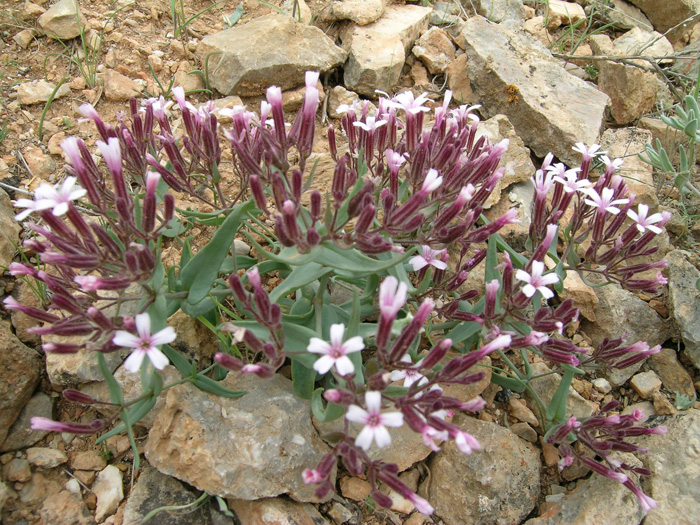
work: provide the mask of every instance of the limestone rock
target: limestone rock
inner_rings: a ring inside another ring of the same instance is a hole
[[[116,512],[118,506],[124,496],[122,482],[122,475],[119,469],[113,465],[109,465],[100,472],[91,488],[92,492],[97,496],[97,505],[95,517],[97,522],[101,522]]]
[[[559,0],[549,0],[546,13],[547,23],[547,29],[553,30],[561,26],[571,26],[587,17],[582,6],[576,3]]]
[[[112,69],[106,69],[104,79],[104,88],[105,98],[110,101],[117,102],[127,101],[133,97],[137,97],[143,89],[143,85]]]
[[[155,468],[212,494],[239,499],[257,499],[285,493],[297,501],[314,501],[314,487],[303,484],[301,473],[306,468],[313,468],[328,450],[312,428],[309,404],[294,395],[291,381],[279,375],[267,380],[246,376],[234,381],[231,374],[221,383],[225,387],[248,392],[240,398],[232,399],[208,394],[189,384],[184,384],[168,390],[164,405],[158,411],[145,448],[146,457]]]
[[[668,325],[646,302],[641,300],[633,293],[623,289],[618,284],[611,284],[596,289],[599,301],[595,314],[597,323],[582,320],[581,329],[593,340],[593,346],[597,346],[605,337],[613,339],[621,336],[627,331],[627,336],[625,342],[630,344],[640,341],[647,342],[650,347],[663,343],[670,337],[671,333]],[[619,386],[632,376],[641,366],[643,361],[622,370],[614,369],[604,374],[613,386]],[[594,275],[589,278],[594,282],[601,282]]]
[[[460,20],[459,15],[460,12],[458,6],[452,3],[444,2],[435,2],[433,6],[433,10],[430,17],[430,26],[448,26],[457,24]]]
[[[455,49],[449,36],[443,29],[433,27],[420,37],[414,46],[412,51],[415,56],[424,63],[428,70],[432,75],[443,73],[455,58]]]
[[[486,356],[467,371],[468,374],[483,372],[485,376],[478,382],[466,385],[457,383],[443,384],[444,395],[458,399],[463,402],[468,402],[481,395],[485,389],[489,386],[492,374],[491,363],[491,358]],[[456,357],[453,353],[452,357]]]
[[[35,444],[49,433],[48,431],[31,429],[31,417],[44,417],[52,420],[52,414],[53,402],[51,398],[43,393],[37,391],[24,406],[19,416],[9,430],[7,436],[0,446],[0,452],[5,452],[12,451],[31,446]]]
[[[384,16],[374,23],[354,28],[348,39],[350,43],[348,58],[344,68],[344,83],[346,88],[369,97],[376,97],[375,89],[388,90],[397,83],[407,54],[417,39],[421,31],[427,28],[431,10],[420,6],[387,6]]]
[[[656,374],[652,371],[649,371],[637,374],[630,379],[630,384],[633,390],[643,399],[648,399],[652,397],[654,393],[658,392],[662,383]]]
[[[328,521],[320,514],[314,505],[307,503],[299,503],[279,498],[270,498],[257,501],[248,501],[229,499],[228,503],[230,508],[235,512],[239,522],[260,525],[329,525]]]
[[[472,102],[473,96],[473,92],[467,72],[467,68],[468,58],[466,54],[460,54],[446,69],[448,87],[453,93],[453,97],[462,104]]]
[[[632,5],[625,0],[611,0],[607,3],[603,2],[595,3],[601,10],[601,16],[603,16],[606,23],[613,23],[617,28],[624,29],[631,29],[638,27],[646,31],[653,31],[653,26],[649,20],[640,9]]]
[[[645,145],[652,140],[650,132],[636,127],[607,129],[601,137],[600,144],[610,158],[623,158],[624,162],[618,172],[629,186],[630,192],[636,195],[635,204],[644,204],[649,206],[650,213],[655,213],[658,207],[658,200],[656,186],[653,177],[653,167],[640,159],[637,154],[645,151]]]
[[[471,0],[468,3],[463,0],[462,4],[466,6],[474,6],[478,14],[493,22],[498,23],[513,20],[524,20],[526,16],[522,0]]]
[[[82,384],[99,381],[104,379],[97,362],[97,355],[94,351],[86,350],[82,350],[73,354],[46,353],[46,366],[48,378],[52,384],[74,388]],[[52,342],[78,343],[84,340],[84,336],[52,336],[42,336],[43,343]],[[107,366],[113,371],[118,367],[122,360],[119,352],[104,354]]]
[[[347,55],[339,48],[318,28],[302,24],[285,15],[273,14],[258,18],[248,23],[205,37],[197,47],[196,54],[203,62],[210,53],[222,52],[210,60],[210,83],[216,90],[225,95],[253,96],[263,94],[268,86],[275,85],[285,90],[303,85],[305,72],[309,70],[325,72],[342,64]]]
[[[49,469],[55,467],[68,461],[67,455],[62,451],[55,449],[43,447],[31,447],[26,450],[27,459],[31,464],[41,468]]]
[[[652,72],[642,70],[636,67],[610,61],[602,61],[599,68],[598,85],[599,89],[608,95],[611,100],[611,113],[616,123],[620,125],[628,124],[645,114],[650,112],[656,101],[657,91],[656,75]]]
[[[508,430],[496,424],[457,414],[453,422],[478,440],[483,448],[467,456],[459,451],[452,441],[444,445],[441,452],[435,454],[429,464],[432,477],[427,491],[428,499],[435,508],[435,514],[447,523],[492,524],[503,524],[518,523],[534,508],[540,488],[540,459],[537,450]]]
[[[519,182],[512,185],[505,189],[499,202],[494,206],[484,212],[484,214],[489,221],[496,220],[512,208],[518,209],[518,223],[508,224],[499,230],[499,233],[510,246],[519,251],[524,251],[529,234],[529,229],[532,219],[532,204],[534,197],[534,185],[528,180],[523,182]],[[471,282],[468,278],[467,282]]]
[[[678,392],[687,396],[692,399],[695,393],[695,389],[690,375],[677,359],[676,350],[669,348],[663,348],[660,353],[650,357],[647,363],[659,376],[665,388],[672,392]]]
[[[333,0],[330,4],[329,8],[328,21],[350,20],[360,26],[366,25],[376,21],[382,16],[385,10],[387,2],[386,0]]]
[[[38,34],[36,30],[30,29],[25,29],[14,35],[13,40],[23,49],[27,49],[27,48]]]
[[[617,54],[624,55],[640,55],[652,57],[662,57],[674,54],[674,50],[672,45],[665,36],[655,31],[648,31],[636,27],[612,41],[614,50]],[[665,61],[660,60],[661,64]]]
[[[673,417],[656,417],[652,426],[663,424],[669,431],[663,435],[649,435],[639,439],[639,445],[648,448],[648,453],[640,455],[643,465],[653,473],[642,480],[642,487],[647,495],[659,502],[659,508],[651,510],[644,520],[644,525],[664,525],[668,524],[691,525],[700,513],[700,486],[692,481],[700,478],[700,460],[698,446],[700,439],[700,411],[692,409],[685,414]]]
[[[79,494],[70,493],[67,489],[47,496],[44,501],[40,511],[41,523],[61,523],[75,525],[94,525],[95,522],[91,513],[81,498]]]
[[[476,96],[482,103],[487,116],[502,113],[507,115],[521,139],[538,157],[544,157],[550,150],[564,162],[574,165],[577,159],[571,148],[576,142],[596,143],[602,126],[605,109],[609,102],[608,97],[583,81],[567,73],[545,48],[534,39],[525,34],[519,34],[498,25],[492,24],[482,17],[473,17],[464,24],[462,30],[469,64],[468,75]]]
[[[632,4],[641,9],[651,22],[656,30],[665,34],[668,30],[692,16],[700,13],[700,2],[697,0],[666,0],[662,3],[655,0],[629,0]],[[666,35],[674,42],[687,28],[682,26]]]
[[[20,342],[4,325],[0,325],[0,442],[4,441],[12,425],[30,399],[41,377],[42,363],[37,353]]]
[[[566,272],[566,277],[563,283],[563,291],[558,294],[561,300],[572,299],[576,307],[579,308],[581,315],[590,321],[596,322],[595,310],[598,305],[598,298],[593,288],[585,283],[576,271],[570,270]]]
[[[58,166],[56,160],[51,155],[45,154],[41,148],[31,148],[31,147],[24,150],[24,157],[33,175],[45,180],[49,180],[56,174]]]
[[[47,102],[56,87],[56,84],[42,80],[26,82],[20,84],[17,89],[17,93],[18,99],[21,104],[28,105],[38,104]],[[71,91],[67,84],[62,84],[54,96],[54,100],[68,95]]]
[[[81,12],[79,7],[78,0],[60,0],[39,17],[38,24],[49,36],[63,40],[71,39],[80,36],[81,30],[86,33],[89,26],[87,20]]]
[[[680,332],[681,338],[685,346],[684,352],[696,368],[700,368],[700,305],[696,283],[700,276],[700,271],[689,262],[689,254],[679,250],[674,250],[667,255],[668,271],[669,304],[672,312],[672,317]]]
[[[360,100],[357,94],[344,88],[343,86],[336,86],[330,91],[327,109],[328,109],[328,115],[332,118],[339,119],[344,116],[345,112],[338,112],[338,108],[342,105],[349,106],[356,104],[358,109]]]
[[[532,388],[546,406],[547,406],[553,397],[561,381],[561,377],[558,373],[550,374],[551,371],[545,363],[540,362],[532,363],[534,375],[548,374],[531,382]],[[569,392],[566,403],[566,417],[576,416],[578,418],[583,418],[591,416],[595,410],[595,405],[585,399],[572,388],[574,387],[569,387]],[[537,413],[538,409],[532,397],[526,393],[526,399],[530,408],[533,412]]]
[[[124,510],[124,524],[139,524],[149,512],[164,506],[177,506],[191,504],[198,496],[177,479],[164,475],[154,468],[146,467],[141,473],[126,503]],[[148,522],[154,525],[188,525],[194,523],[205,524],[210,522],[210,514],[208,506],[202,506],[193,511],[186,514],[174,514],[163,512],[157,514]]]
[[[286,0],[281,4],[281,9],[283,13],[289,16],[293,16],[294,19],[304,24],[311,24],[313,16],[311,10],[307,4],[306,0]]]
[[[0,228],[4,233],[0,238],[0,266],[8,267],[14,258],[15,250],[15,245],[19,245],[19,234],[21,230],[21,226],[14,220],[15,212],[9,197],[4,190],[0,190]]]

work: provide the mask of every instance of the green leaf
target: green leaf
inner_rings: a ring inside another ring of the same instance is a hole
[[[190,379],[190,381],[194,386],[203,391],[219,396],[229,398],[239,398],[247,393],[244,391],[239,391],[231,390],[223,386],[218,382],[204,375],[199,374],[194,378]]]
[[[107,366],[103,352],[97,352],[97,356],[98,366],[107,384],[111,402],[124,407],[124,398],[120,387],[113,375]]]
[[[312,282],[318,280],[322,277],[332,272],[333,268],[323,268],[320,264],[313,262],[303,265],[294,267],[291,273],[286,277],[282,283],[273,289],[269,296],[271,302],[276,303],[279,299]]]
[[[130,428],[137,423],[150,412],[155,405],[158,396],[152,395],[132,405],[128,412],[124,412],[125,416],[120,423],[108,432],[99,437],[94,444],[98,444],[103,441],[121,433]]]
[[[311,337],[322,337],[313,330],[296,324],[287,320],[283,317],[283,329],[285,336],[285,348],[292,360],[299,360],[308,368],[312,368],[317,356],[308,352],[307,349]],[[246,320],[232,322],[237,327],[249,330],[260,339],[265,340],[269,339],[269,333],[267,329],[259,324],[255,321]]]
[[[495,268],[498,264],[497,253],[497,245],[495,236],[491,236],[488,241],[487,252],[485,260],[485,282],[488,283],[495,279],[500,283],[501,281],[501,277],[500,272]]]
[[[326,242],[321,245],[322,251],[316,259],[317,262],[326,266],[336,269],[345,270],[356,273],[365,274],[382,272],[394,267],[404,261],[414,253],[415,249],[409,249],[403,254],[383,260],[379,260],[371,258],[354,249],[341,249],[329,242]]]
[[[549,422],[562,423],[566,416],[566,403],[568,396],[569,388],[575,372],[573,368],[567,365],[563,365],[564,371],[561,381],[554,395],[548,405],[546,411],[546,417]]]
[[[476,322],[471,321],[469,322],[464,322],[460,324],[445,335],[453,341],[453,345],[467,339],[473,335],[481,331],[481,325]]]
[[[491,381],[495,384],[502,387],[517,393],[521,393],[525,391],[526,386],[524,382],[514,378],[510,378],[494,372],[491,376]]]
[[[293,385],[295,393],[302,399],[311,399],[314,391],[314,385],[316,378],[316,371],[308,368],[298,360],[292,360],[291,367]]]
[[[180,307],[184,313],[194,318],[207,315],[210,312],[216,308],[216,302],[210,297],[205,297],[196,304],[192,304],[186,300],[183,299],[180,304]]]
[[[323,423],[327,423],[335,420],[343,416],[345,412],[344,406],[329,402],[324,408],[324,400],[322,395],[324,390],[323,388],[319,388],[314,390],[311,399],[311,407],[313,415],[316,419]]]
[[[192,305],[196,304],[208,295],[214,282],[218,275],[219,269],[230,250],[236,233],[240,226],[240,216],[253,207],[253,203],[249,201],[234,207],[231,212],[214,235],[210,242],[195,255],[180,271],[180,278],[182,289],[189,292],[187,301]]]

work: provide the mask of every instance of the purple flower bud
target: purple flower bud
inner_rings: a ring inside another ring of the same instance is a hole
[[[241,371],[244,365],[241,361],[227,354],[223,353],[216,353],[214,356],[214,361],[221,366],[227,369],[234,371]]]
[[[452,340],[448,338],[439,341],[421,361],[422,370],[426,373],[437,365],[444,357],[452,346]]]
[[[80,351],[82,347],[80,345],[68,343],[45,343],[41,346],[45,353],[67,354],[71,354],[76,353]]]
[[[44,430],[52,432],[67,432],[77,434],[92,434],[101,430],[106,426],[106,422],[102,420],[94,420],[92,423],[88,424],[66,423],[54,421],[43,417],[33,417],[30,421],[32,430]]]
[[[20,303],[12,296],[8,296],[3,301],[4,307],[8,310],[17,310],[35,319],[49,323],[57,322],[60,318],[55,315],[34,307],[25,306]]]
[[[163,225],[167,225],[174,217],[175,201],[174,197],[171,194],[167,193],[163,196],[163,203],[164,207],[163,216]]]
[[[265,213],[268,213],[266,205],[267,204],[267,200],[264,194],[263,186],[258,176],[252,173],[249,178],[249,183],[253,197],[256,203],[257,207]]]
[[[105,315],[102,311],[95,307],[89,307],[86,313],[88,317],[104,331],[112,330],[114,328],[113,324]]]
[[[100,403],[95,399],[93,397],[76,390],[67,389],[62,392],[63,397],[70,401],[86,405],[90,405]]]
[[[80,286],[83,291],[88,292],[102,290],[122,290],[127,288],[131,283],[131,279],[125,276],[107,277],[103,277],[88,275],[87,276],[79,275],[74,278],[74,281]]]
[[[486,319],[490,319],[494,317],[498,292],[500,285],[499,281],[496,279],[494,279],[488,283],[487,282],[485,286],[486,296],[485,294],[484,312],[483,314]]]
[[[390,508],[393,503],[390,497],[382,493],[377,490],[371,491],[371,496],[375,503],[379,506],[385,508]]]
[[[397,362],[401,359],[412,342],[419,333],[433,309],[434,305],[432,299],[426,298],[420,306],[413,318],[396,339],[393,344],[389,353],[391,363]]]
[[[308,245],[312,247],[317,245],[320,243],[321,239],[320,235],[318,233],[315,228],[309,228],[306,234],[306,241]]]
[[[267,365],[259,363],[260,364],[249,364],[242,367],[242,372],[246,374],[254,374],[261,378],[265,379],[269,379],[275,375],[275,370]]]

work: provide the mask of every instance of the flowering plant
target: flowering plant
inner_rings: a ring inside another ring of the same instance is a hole
[[[566,396],[573,377],[591,367],[626,367],[660,350],[642,342],[606,341],[593,350],[576,345],[563,336],[566,327],[577,320],[579,312],[571,300],[555,302],[567,270],[596,275],[629,289],[653,292],[666,283],[662,275],[647,280],[639,274],[666,264],[634,262],[657,251],[649,245],[669,218],[667,213],[649,215],[643,204],[636,208],[625,181],[616,173],[620,163],[602,156],[602,170],[593,167],[600,147],[577,144],[582,166],[570,169],[548,156],[533,178],[535,190],[527,253],[519,254],[497,232],[518,220],[514,208],[489,223],[481,212],[505,170],[497,167],[509,141],[493,144],[478,133],[477,106],[449,109],[450,94],[431,112],[426,95],[403,94],[380,98],[375,115],[369,115],[369,104],[347,108],[339,129],[328,127],[328,147],[335,164],[329,191],[324,195],[313,186],[317,166],[310,166],[320,94],[317,73],[307,73],[304,104],[287,128],[280,88],[270,87],[258,114],[241,107],[217,111],[233,121],[223,134],[230,147],[237,190],[225,191],[218,118],[212,102],[195,109],[178,87],[173,89],[183,128],[178,135],[164,98],[131,102],[129,116],[121,115],[116,126],[105,123],[91,105],[81,106],[82,115],[94,122],[102,138],[96,143],[107,169],[98,167],[84,141],[71,137],[63,142],[69,176],[60,186],[40,186],[33,200],[20,199],[18,220],[33,215],[24,249],[37,255],[45,269],[12,262],[10,274],[39,281],[47,291],[43,309],[26,306],[9,297],[4,304],[44,323],[32,330],[44,337],[45,352],[95,351],[112,396],[106,403],[72,390],[63,391],[68,400],[114,406],[114,416],[88,425],[34,419],[34,427],[90,433],[103,430],[118,417],[123,421],[98,439],[126,430],[136,448],[131,427],[154,406],[156,397],[166,388],[158,371],[171,361],[186,380],[213,394],[234,397],[244,394],[218,384],[228,371],[268,378],[289,363],[296,394],[310,400],[314,416],[323,423],[345,417],[345,430],[321,463],[304,471],[304,482],[318,485],[316,496],[324,499],[333,489],[332,474],[339,459],[350,474],[368,476],[376,504],[389,507],[391,500],[377,488],[380,481],[407,498],[424,514],[433,508],[399,481],[397,466],[368,458],[367,450],[391,445],[390,428],[408,425],[436,452],[442,441],[451,440],[467,455],[481,448],[477,440],[449,421],[454,411],[480,411],[485,405],[484,399],[458,399],[445,395],[444,385],[477,383],[485,374],[475,366],[491,353],[503,366],[493,368],[492,382],[533,396],[549,438],[570,459],[572,439],[594,449],[595,439],[577,430],[587,425],[566,418]],[[179,310],[215,329],[221,349],[211,366],[199,371],[170,345],[177,335],[165,324]],[[144,395],[127,404],[102,355],[122,348],[132,351],[123,366],[142,373]],[[533,388],[532,356],[546,360],[562,373],[561,386],[546,406]],[[195,254],[188,234],[195,226],[215,229],[212,239]],[[184,237],[179,263],[168,266],[162,261],[162,246]],[[593,470],[623,482],[619,465],[585,460]],[[467,287],[468,276],[479,264],[485,267],[485,293]],[[256,257],[232,254],[234,237],[245,238],[255,249]],[[172,192],[179,192],[209,211],[179,207]],[[626,475],[623,483],[636,493],[645,509],[655,506]],[[595,428],[622,425],[620,417],[595,416]],[[352,297],[336,305],[329,289],[350,289]],[[626,431],[614,434],[621,443],[634,421],[624,419]],[[282,279],[274,288],[265,284],[274,271]],[[364,426],[354,437],[349,422]],[[652,431],[634,426],[636,434]]]

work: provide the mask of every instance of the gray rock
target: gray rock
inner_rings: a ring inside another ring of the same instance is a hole
[[[29,331],[31,328],[41,326],[42,322],[18,310],[12,310],[10,313],[12,324],[16,335],[22,342],[31,346],[40,344],[41,340],[40,336]],[[12,295],[21,305],[42,309],[41,301],[27,281],[20,280],[16,279]],[[15,247],[12,247],[13,252]],[[1,201],[2,194],[0,194]]]
[[[700,369],[700,294],[695,284],[700,278],[700,271],[688,261],[689,254],[680,250],[674,250],[667,255],[668,267],[668,273],[669,303],[673,319],[679,330],[681,338],[685,346],[684,353],[690,360],[696,368]]]
[[[0,228],[4,233],[0,238],[0,266],[7,267],[13,259],[16,250],[15,246],[19,244],[19,234],[21,227],[14,219],[15,211],[7,194],[4,190],[0,190]]]
[[[662,57],[674,54],[673,46],[667,38],[658,32],[635,27],[629,31],[612,41],[614,50],[617,54],[624,55],[639,55],[651,57]],[[659,60],[660,64],[666,61]]]
[[[127,101],[134,97],[138,97],[145,86],[116,71],[111,69],[106,69],[104,77],[104,88],[105,98],[110,101],[117,102],[122,102]]]
[[[83,501],[79,494],[74,494],[65,489],[57,493],[49,495],[43,500],[43,504],[40,510],[41,523],[60,523],[74,525],[94,525],[95,521],[91,513]]]
[[[89,29],[87,20],[80,11],[78,0],[60,0],[39,17],[38,21],[39,25],[49,36],[63,40],[71,39],[80,36],[81,30],[86,33]]]
[[[415,56],[423,62],[430,73],[434,75],[444,73],[446,69],[455,59],[455,49],[449,36],[444,30],[436,27],[432,27],[420,37],[414,46],[412,51]]]
[[[700,52],[700,40],[697,40],[682,49],[678,54],[682,58],[678,58],[672,67],[672,71],[685,75],[692,80],[697,79],[700,66],[700,62],[696,58]]]
[[[629,186],[630,192],[636,195],[635,204],[644,204],[648,206],[650,213],[656,213],[658,206],[658,200],[656,186],[653,177],[653,167],[640,159],[637,154],[645,151],[645,145],[651,141],[651,135],[649,131],[634,127],[605,130],[599,142],[610,158],[623,158],[624,162],[618,172]]]
[[[97,496],[97,504],[95,518],[98,523],[102,522],[108,517],[115,513],[119,504],[124,497],[121,471],[115,465],[107,465],[98,475],[90,490]]]
[[[657,94],[657,84],[655,74],[649,71],[645,71],[633,66],[629,66],[621,63],[609,61],[601,61],[599,65],[598,88],[611,98],[611,113],[616,123],[620,125],[628,124],[645,114],[650,112],[656,102]]]
[[[29,401],[41,377],[42,363],[37,353],[20,342],[3,323],[0,327],[0,442],[4,441],[12,425],[18,417],[22,410]]]
[[[459,8],[451,2],[436,2],[433,6],[433,10],[430,17],[430,25],[437,26],[454,25],[460,20],[459,15]]]
[[[203,62],[210,53],[222,52],[210,59],[210,84],[223,95],[253,96],[263,94],[268,87],[275,84],[285,90],[303,85],[304,73],[309,70],[325,72],[342,64],[347,55],[339,48],[318,28],[302,24],[284,15],[272,14],[206,37],[201,41],[195,53]]]
[[[682,393],[692,399],[695,394],[695,390],[691,376],[682,365],[678,361],[675,350],[671,348],[663,348],[660,353],[650,357],[647,363],[658,375],[661,379],[664,387],[670,391]]]
[[[660,2],[653,0],[628,0],[634,5],[640,9],[649,19],[657,31],[665,33],[670,29],[690,17],[700,12],[700,3],[696,0],[667,0]],[[674,41],[687,29],[688,23],[667,34],[668,38]]]
[[[535,375],[549,374],[538,378],[530,383],[531,387],[545,405],[547,406],[555,394],[561,382],[561,377],[558,373],[551,374],[551,371],[547,365],[541,362],[532,363],[532,368]],[[594,404],[584,398],[573,389],[573,387],[569,387],[569,391],[566,403],[566,418],[573,416],[580,418],[590,417],[594,412],[596,408]],[[536,414],[539,414],[539,409],[534,399],[530,394],[526,392],[525,397],[531,410]]]
[[[700,477],[700,461],[698,461],[698,444],[700,440],[700,411],[693,409],[682,415],[671,417],[656,417],[652,425],[664,424],[669,431],[664,435],[649,435],[639,440],[639,445],[648,448],[648,453],[639,455],[643,465],[653,473],[642,480],[641,485],[645,493],[659,503],[659,507],[650,511],[644,521],[644,525],[664,525],[668,524],[691,525],[700,514],[700,484],[696,482]]]
[[[383,17],[371,25],[354,28],[348,39],[350,43],[348,58],[344,68],[344,83],[346,88],[369,97],[376,97],[375,90],[389,91],[398,81],[406,56],[419,36],[420,32],[428,27],[431,9],[418,6],[388,6]]]
[[[17,89],[17,93],[19,102],[24,105],[30,105],[44,103],[48,101],[52,93],[56,89],[56,84],[42,80],[26,82],[19,85]],[[67,84],[62,84],[54,96],[54,100],[68,95],[72,92]]]
[[[3,481],[0,481],[0,510],[1,512],[5,504],[10,497],[13,492],[11,488]]]
[[[537,40],[525,34],[518,34],[501,26],[490,23],[482,17],[473,17],[464,24],[461,34],[468,59],[468,76],[476,97],[481,101],[488,117],[500,113],[506,114],[526,146],[533,150],[537,156],[544,157],[550,150],[564,162],[573,165],[579,160],[571,149],[576,142],[597,143],[609,100],[607,96],[566,71]]]
[[[329,525],[329,523],[318,511],[314,505],[307,503],[299,503],[280,498],[270,498],[257,501],[228,500],[229,507],[234,511],[239,522],[244,524],[275,525]]]
[[[462,0],[463,5],[467,7],[473,5],[478,14],[493,22],[499,23],[509,20],[525,20],[525,11],[522,0],[470,0],[469,2]]]
[[[191,504],[199,495],[176,479],[162,474],[155,468],[148,467],[141,472],[124,508],[124,524],[139,524],[150,511],[166,506],[178,506]],[[191,512],[184,514],[175,514],[167,512],[159,512],[148,521],[154,525],[187,525],[192,523],[205,524],[212,522],[208,506],[202,506]]]
[[[76,353],[70,354],[46,353],[46,368],[49,380],[54,385],[73,388],[86,383],[104,380],[103,376],[99,369],[96,352],[83,349]],[[80,343],[84,340],[84,336],[57,336],[47,335],[41,337],[44,343],[51,342]],[[112,372],[116,369],[122,361],[122,357],[119,352],[103,354],[107,365]]]
[[[294,19],[305,24],[311,24],[313,15],[305,0],[286,0],[281,4],[281,9],[283,13],[289,16],[293,16]]]
[[[33,445],[46,436],[50,432],[42,430],[32,430],[30,421],[32,417],[43,417],[52,419],[53,402],[51,398],[45,394],[37,391],[31,398],[22,409],[21,413],[9,430],[6,438],[0,447],[0,452],[5,452],[17,450]]]
[[[344,20],[349,20],[361,26],[369,24],[378,20],[383,14],[385,10],[387,2],[386,0],[333,0],[329,6],[328,22]]]
[[[654,29],[651,23],[641,10],[624,0],[595,0],[592,2],[599,11],[605,22],[614,24],[616,28],[625,29],[631,29],[638,27],[649,32]]]
[[[45,447],[31,447],[26,450],[27,459],[32,465],[47,469],[53,468],[68,461],[67,455],[63,452],[59,450]]]
[[[581,324],[581,328],[592,340],[594,348],[606,337],[611,339],[623,336],[627,332],[625,343],[631,344],[641,341],[648,343],[650,347],[661,344],[669,338],[671,334],[669,325],[644,301],[640,299],[633,293],[623,289],[617,284],[610,284],[595,289],[599,300],[598,306],[595,311],[596,322],[592,323],[584,319]],[[636,372],[642,366],[643,361],[622,370],[614,369],[603,374],[613,386],[620,386]],[[596,276],[591,276],[590,280],[597,283]]]
[[[221,383],[225,387],[247,391],[247,395],[234,399],[208,394],[187,383],[168,390],[164,405],[157,413],[144,451],[151,465],[164,473],[173,476],[209,493],[231,498],[252,500],[286,493],[296,501],[315,501],[314,487],[303,484],[301,473],[306,468],[313,468],[328,450],[312,427],[309,403],[300,399],[294,394],[291,381],[278,375],[268,381],[246,375],[235,381],[231,374]]]
[[[435,454],[429,464],[431,475],[427,498],[435,508],[435,514],[448,523],[491,524],[505,524],[518,523],[534,508],[540,489],[540,462],[538,450],[508,430],[496,424],[457,414],[452,422],[478,439],[482,449],[466,455],[459,451],[452,441],[444,445],[441,452]]]

